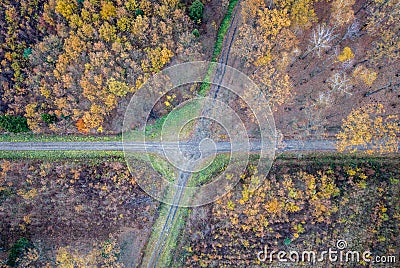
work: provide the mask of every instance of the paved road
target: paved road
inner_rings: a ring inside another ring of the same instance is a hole
[[[144,143],[136,142],[125,143],[113,141],[114,142],[0,142],[0,158],[1,156],[1,151],[123,151],[125,146],[126,151],[143,153],[147,152],[152,153],[158,153],[163,154],[164,151],[174,150],[175,151],[180,149],[187,150],[198,150],[197,143],[171,142],[148,142]],[[284,140],[276,150],[278,152],[303,151],[336,151],[335,141],[331,140],[309,140],[305,141],[295,140]],[[216,153],[222,153],[231,152],[231,148],[232,144],[228,142],[218,142],[215,144],[216,148]],[[261,146],[260,142],[250,142],[250,151],[255,152],[260,151]],[[360,147],[359,150],[363,150],[365,149]],[[243,148],[248,148],[244,144]],[[215,153],[215,151],[210,151],[210,153]],[[236,146],[235,147],[240,148],[240,146]],[[240,150],[235,152],[241,152]]]
[[[181,149],[188,150],[196,147],[196,143],[184,143],[166,142],[162,143],[158,142],[148,142],[144,143],[138,142],[133,142],[122,144],[122,142],[118,142],[112,141],[114,142],[0,142],[0,156],[2,151],[123,151],[124,147],[126,151],[137,152],[161,153],[164,151]],[[313,140],[307,141],[287,140],[282,142],[282,146],[276,150],[279,152],[292,151],[336,151],[334,141],[324,140]],[[232,143],[226,142],[216,142],[216,147],[217,153],[230,152]],[[260,142],[250,142],[250,150],[254,152],[259,151],[261,147]]]

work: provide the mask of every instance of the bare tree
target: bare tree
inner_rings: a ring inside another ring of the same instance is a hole
[[[316,100],[315,106],[319,107],[320,108],[328,106],[332,104],[332,98],[329,92],[320,92],[318,98]]]
[[[310,45],[308,50],[302,58],[303,60],[309,53],[313,52],[317,53],[318,57],[321,57],[322,52],[330,48],[331,48],[331,42],[338,36],[334,34],[334,28],[319,24],[313,31],[311,38],[309,39]]]
[[[348,79],[345,73],[342,73],[338,72],[334,74],[327,80],[333,92],[345,93],[349,95],[351,95],[353,94],[348,91],[351,89],[350,79]]]
[[[346,33],[343,37],[342,39],[344,40],[347,39],[354,40],[352,39],[356,38],[360,36],[360,26],[358,21],[356,19],[347,29]]]

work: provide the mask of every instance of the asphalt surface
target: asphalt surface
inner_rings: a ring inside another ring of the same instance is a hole
[[[182,149],[188,150],[196,148],[197,144],[188,142],[187,143],[181,142],[180,143],[174,142],[148,142],[144,143],[140,142],[127,142],[125,143],[113,141],[111,142],[0,142],[0,156],[2,151],[124,151],[124,147],[126,152],[153,153],[163,153],[164,151]],[[276,149],[278,152],[295,151],[335,151],[335,141],[325,140],[310,140],[306,141],[292,140],[285,140],[287,141],[282,141],[280,147]],[[220,153],[231,152],[232,144],[228,142],[215,142],[216,153]],[[260,142],[250,142],[250,151],[255,152],[259,151],[262,148]]]
[[[198,144],[193,142],[145,142],[127,142],[123,144],[122,142],[113,141],[111,142],[0,142],[0,158],[2,151],[124,151],[128,152],[149,153],[158,153],[162,155],[169,151],[174,151],[181,150],[185,151],[190,150],[199,150]],[[335,141],[331,140],[307,140],[303,141],[299,140],[283,140],[276,149],[277,152],[304,151],[336,151]],[[247,150],[240,150],[241,147],[248,148],[248,145],[244,144],[241,146],[233,146],[236,148],[240,148],[233,151],[231,150],[232,144],[228,142],[218,142],[214,144],[216,149],[210,148],[208,153],[246,152]],[[250,142],[249,144],[250,152],[256,152],[261,150],[261,142]],[[365,148],[359,147],[358,150],[366,150]]]

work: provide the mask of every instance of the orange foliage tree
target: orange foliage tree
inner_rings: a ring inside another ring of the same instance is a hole
[[[80,5],[77,1],[67,0],[49,0],[44,9],[42,18],[50,34],[33,47],[30,61],[34,71],[29,78],[30,89],[32,94],[31,103],[36,103],[36,113],[41,114],[48,113],[55,114],[58,118],[57,122],[51,126],[51,130],[57,132],[73,131],[69,128],[74,122],[79,132],[92,132],[110,130],[104,122],[115,115],[118,103],[132,95],[143,83],[148,75],[158,72],[170,61],[178,47],[178,40],[192,31],[190,20],[175,0],[163,1],[159,3],[146,0],[138,1],[83,1]],[[29,122],[37,133],[47,128],[38,116],[27,114]]]
[[[341,132],[337,134],[338,141],[337,146],[339,151],[357,152],[360,148],[365,149],[368,154],[379,153],[390,153],[398,151],[399,142],[400,128],[397,115],[387,115],[382,104],[368,104],[357,109],[353,109],[349,115],[344,119]]]

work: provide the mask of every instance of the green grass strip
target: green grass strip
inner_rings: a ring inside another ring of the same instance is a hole
[[[0,134],[0,142],[80,142],[103,141],[122,141],[122,135],[102,136],[77,135],[48,135],[28,133],[22,133],[16,134],[9,133],[5,134]]]
[[[163,226],[166,221],[170,206],[169,204],[161,203],[158,210],[158,215],[152,227],[152,231],[150,235],[149,239],[143,253],[144,255],[142,262],[142,267],[147,266],[151,259],[154,250],[161,233]],[[184,208],[179,208],[177,212],[165,245],[166,246],[171,243],[170,240],[176,240],[172,237],[178,236],[181,228],[183,228],[182,222],[179,221],[184,220],[181,210],[187,210]],[[164,249],[160,257],[159,263],[169,261],[172,257],[172,252],[165,251]],[[165,196],[164,200],[172,200],[173,196],[176,193],[172,190],[168,190],[168,188],[165,192]],[[167,173],[165,178],[170,181],[176,180],[176,174]],[[157,265],[160,267],[170,267],[167,265]],[[178,220],[179,226],[175,226],[177,222],[177,218],[182,220]],[[176,230],[177,227],[180,230]]]
[[[239,0],[230,0],[227,12],[224,17],[222,21],[217,35],[217,39],[214,46],[214,50],[211,62],[216,62],[218,59],[222,50],[223,42],[226,34],[230,26],[232,17],[233,11],[238,1]]]
[[[219,29],[217,35],[216,41],[214,45],[214,49],[211,61],[216,63],[222,51],[224,39],[230,26],[234,9],[238,1],[239,0],[230,0],[227,11],[222,21]],[[208,69],[205,77],[203,82],[200,87],[199,91],[199,95],[205,97],[208,92],[210,88],[211,84],[211,76],[214,72],[217,65],[211,63]]]
[[[179,207],[176,213],[175,218],[168,237],[164,247],[163,254],[161,254],[159,261],[159,267],[171,267],[174,254],[177,250],[176,248],[178,244],[179,237],[182,236],[182,231],[184,228],[190,211],[189,208]]]
[[[120,151],[0,151],[0,159],[7,159],[11,160],[28,159],[50,160],[67,159],[88,159],[111,158],[117,158],[124,162],[124,153]]]
[[[341,162],[345,164],[355,162],[371,162],[375,161],[396,160],[400,160],[400,153],[387,154],[383,154],[369,155],[364,152],[349,153],[331,152],[305,151],[307,152],[296,153],[294,152],[286,152],[276,155],[276,160],[287,161],[297,161],[295,162],[307,161],[324,164],[328,164],[333,161],[337,162]]]
[[[151,167],[160,174],[166,179],[171,182],[174,182],[177,176],[177,171],[172,164],[169,163],[167,159],[162,158],[160,155],[151,153],[130,153],[125,155],[125,159],[129,161],[133,158],[140,161],[144,162]]]
[[[229,163],[230,159],[230,155],[228,154],[218,154],[210,165],[206,168],[200,171],[193,173],[189,181],[187,186],[190,187],[196,187],[205,184],[210,181],[213,177],[221,172],[223,172]]]

